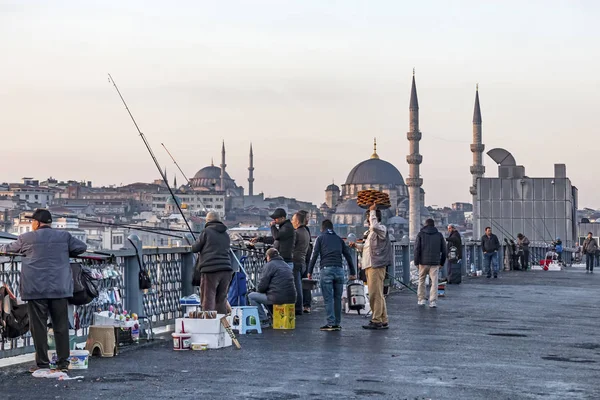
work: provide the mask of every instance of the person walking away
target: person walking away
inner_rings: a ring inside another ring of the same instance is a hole
[[[270,326],[270,321],[262,305],[285,304],[292,304],[296,299],[296,291],[293,276],[293,272],[285,262],[276,249],[272,248],[266,251],[267,262],[263,267],[260,280],[256,292],[250,293],[248,297],[251,305],[257,307],[261,326],[266,328]]]
[[[482,244],[482,248],[484,255],[484,270],[486,273],[487,278],[491,278],[492,274],[492,265],[494,278],[498,278],[498,272],[499,268],[498,263],[498,252],[501,248],[500,242],[497,236],[492,233],[492,227],[485,227],[485,234],[483,235],[481,240]]]
[[[438,286],[438,278],[439,268],[445,263],[447,254],[446,251],[446,244],[443,235],[435,228],[433,219],[427,219],[425,225],[418,234],[414,246],[414,264],[419,266],[419,281],[417,294],[418,296],[418,305],[425,305],[426,276],[429,275],[431,286],[429,300],[429,307],[433,308],[437,308]]]
[[[461,266],[462,258],[462,240],[460,234],[454,225],[450,224],[448,227],[447,250],[448,272],[448,284],[460,284],[462,281],[462,270]]]
[[[594,259],[596,258],[596,254],[598,250],[598,244],[596,240],[592,235],[592,232],[589,232],[584,242],[582,247],[583,247],[582,251],[586,258],[586,273],[593,273],[594,263]]]
[[[304,228],[309,234],[309,244],[306,255],[305,259],[305,263],[306,267],[303,271],[302,278],[308,278],[308,267],[312,255],[313,247],[312,239],[310,230],[307,225],[309,221],[307,211],[301,210],[300,213],[304,214],[304,219],[305,223]],[[302,290],[303,312],[307,314],[311,313],[312,298],[312,294],[310,289]]]
[[[76,256],[86,251],[87,247],[85,243],[73,237],[68,231],[51,228],[52,216],[47,209],[36,209],[31,217],[25,217],[32,220],[32,231],[19,236],[15,242],[0,246],[0,252],[20,253],[24,255],[20,274],[21,280],[21,299],[27,301],[30,327],[30,331],[34,342],[36,366],[31,368],[30,372],[49,368],[47,326],[48,316],[50,316],[54,333],[57,356],[57,369],[64,372],[68,370],[70,353],[69,340],[68,299],[73,296],[73,281],[69,258]]]
[[[368,289],[369,289],[369,299],[372,316],[370,323],[362,328],[373,330],[388,329],[389,327],[385,296],[384,295],[384,282],[386,275],[387,268],[393,261],[393,250],[386,226],[381,223],[382,217],[381,211],[377,210],[377,206],[374,203],[370,208],[367,214],[367,223],[369,227],[368,236],[364,242],[363,251],[362,266],[366,273]]]
[[[346,259],[349,271],[349,279],[352,280],[356,279],[356,269],[349,248],[346,244],[333,230],[333,223],[329,220],[323,220],[321,227],[321,234],[316,240],[308,271],[308,277],[310,280],[317,260],[320,259],[320,274],[321,288],[324,300],[327,317],[327,324],[321,327],[320,330],[325,331],[341,331],[341,310],[342,306],[341,301],[345,280],[342,257]]]
[[[517,234],[517,241],[519,258],[519,262],[520,266],[523,271],[527,271],[528,267],[529,259],[529,249],[530,241],[526,236],[521,233]]]
[[[196,272],[200,274],[200,282],[201,306],[204,311],[211,311],[215,310],[220,314],[227,314],[227,295],[233,272],[230,255],[230,238],[227,232],[227,227],[221,222],[218,213],[210,211],[207,215],[205,228],[199,236],[196,242],[192,247],[192,253],[198,253],[198,259],[196,265]]]
[[[296,291],[296,296],[295,311],[296,315],[302,315],[303,309],[302,273],[307,269],[306,258],[310,242],[310,234],[305,225],[305,217],[302,213],[298,212],[292,216],[292,224],[295,230],[293,253],[293,273]]]

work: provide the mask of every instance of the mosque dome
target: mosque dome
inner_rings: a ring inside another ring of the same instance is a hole
[[[212,189],[213,185],[219,188],[221,179],[221,169],[213,165],[202,168],[198,171],[191,180],[192,186],[196,188],[207,188]],[[226,189],[233,189],[237,187],[234,181],[226,171],[225,174],[225,185]]]
[[[376,141],[374,144],[374,151],[370,158],[361,162],[354,167],[350,172],[345,183],[347,185],[362,185],[366,184],[387,185],[391,185],[396,186],[405,184],[404,180],[401,174],[395,166],[388,162],[380,159],[376,151]]]
[[[336,207],[336,214],[363,214],[367,211],[358,206],[357,201],[357,199],[350,199],[343,202]]]
[[[346,181],[346,185],[361,184],[375,184],[392,185],[396,186],[405,184],[402,176],[398,169],[389,162],[376,158],[371,158],[360,163],[351,170]]]
[[[340,190],[340,188],[336,185],[332,183],[328,187],[327,185],[326,191],[333,191],[331,192],[335,191],[339,192]]]

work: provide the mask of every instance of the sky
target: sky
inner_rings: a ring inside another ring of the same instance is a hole
[[[420,110],[422,174],[427,205],[448,205],[457,201],[469,201],[473,105],[476,86],[479,82],[485,151],[500,146],[510,151],[529,176],[552,176],[554,163],[566,163],[568,176],[579,189],[579,207],[600,207],[596,161],[599,147],[600,57],[598,52],[600,3],[593,1],[330,1],[311,0],[195,1],[66,1],[0,0],[0,132],[3,148],[0,160],[0,181],[17,182],[22,177],[92,180],[95,186],[155,180],[159,175],[106,74],[111,73],[159,160],[171,177],[176,168],[160,144],[164,142],[189,178],[212,160],[220,164],[221,141],[226,141],[228,172],[237,183],[247,188],[248,147],[252,141],[255,158],[255,192],[294,197],[319,204],[324,201],[324,188],[333,181],[342,185],[353,166],[371,155],[373,138],[377,137],[379,157],[394,164],[408,179],[408,106],[412,73],[415,67]],[[486,176],[498,176],[494,162],[485,154]]]

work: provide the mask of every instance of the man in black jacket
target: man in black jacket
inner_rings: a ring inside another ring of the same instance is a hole
[[[310,280],[317,260],[320,259],[321,288],[324,300],[327,317],[327,324],[319,329],[323,331],[341,331],[341,310],[342,306],[341,301],[343,288],[346,281],[342,261],[342,256],[347,260],[350,280],[356,279],[356,269],[349,248],[343,240],[333,231],[333,223],[329,220],[323,220],[321,228],[322,232],[315,242],[314,251],[309,265],[308,276]]]
[[[426,224],[421,230],[417,236],[414,247],[414,263],[419,269],[418,300],[418,305],[425,305],[425,283],[426,277],[429,273],[431,288],[430,287],[429,305],[432,308],[437,307],[438,287],[438,275],[440,266],[445,264],[446,256],[446,244],[443,235],[435,228],[433,219],[427,219]]]
[[[295,311],[296,315],[302,315],[303,309],[302,273],[307,269],[306,261],[306,257],[310,242],[310,234],[305,225],[305,215],[297,211],[292,218],[292,224],[295,230],[293,253],[293,268],[294,278],[297,296],[296,299]]]
[[[227,227],[221,222],[218,214],[214,212],[209,212],[206,217],[207,222],[204,229],[198,238],[197,242],[192,246],[192,253],[199,253],[196,265],[196,269],[201,275],[200,285],[202,310],[211,311],[215,310],[220,314],[227,314],[227,294],[233,271],[231,264],[230,253],[230,238],[227,232]]]
[[[462,270],[461,266],[462,256],[462,240],[460,234],[454,225],[451,224],[447,226],[449,235],[447,239],[448,268],[448,284],[460,284],[462,280]]]
[[[482,248],[484,255],[484,270],[486,273],[487,278],[491,278],[491,266],[493,264],[494,278],[498,278],[498,272],[499,268],[498,261],[498,251],[501,247],[498,237],[492,233],[492,227],[485,227],[485,235],[481,238],[482,244]]]
[[[256,291],[249,294],[250,305],[257,306],[261,324],[266,328],[269,323],[269,319],[262,305],[285,304],[291,304],[295,302],[296,298],[296,293],[292,271],[282,258],[277,250],[272,248],[266,252],[267,263],[263,267],[259,284]]]
[[[253,242],[262,242],[268,244],[272,244],[274,249],[278,250],[280,255],[290,268],[293,268],[293,249],[295,241],[295,230],[290,220],[286,218],[287,214],[285,210],[281,208],[277,208],[271,216],[271,237],[263,237],[254,239]]]

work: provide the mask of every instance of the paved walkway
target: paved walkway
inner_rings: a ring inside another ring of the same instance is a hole
[[[93,359],[83,382],[61,382],[31,378],[25,371],[26,366],[0,368],[0,388],[3,398],[100,399],[106,398],[173,399],[201,398],[206,399],[354,399],[362,398],[409,399],[600,399],[600,275],[587,275],[581,269],[558,272],[503,273],[499,279],[471,278],[459,286],[450,286],[447,297],[439,300],[439,309],[417,308],[415,295],[406,291],[390,296],[388,303],[392,328],[387,331],[366,331],[359,327],[367,321],[363,317],[354,315],[343,318],[344,331],[325,333],[317,330],[323,322],[323,310],[299,318],[296,331],[273,331],[241,338],[242,350],[227,349],[204,352],[172,352],[169,343],[158,343],[149,347],[125,353],[114,359]]]

